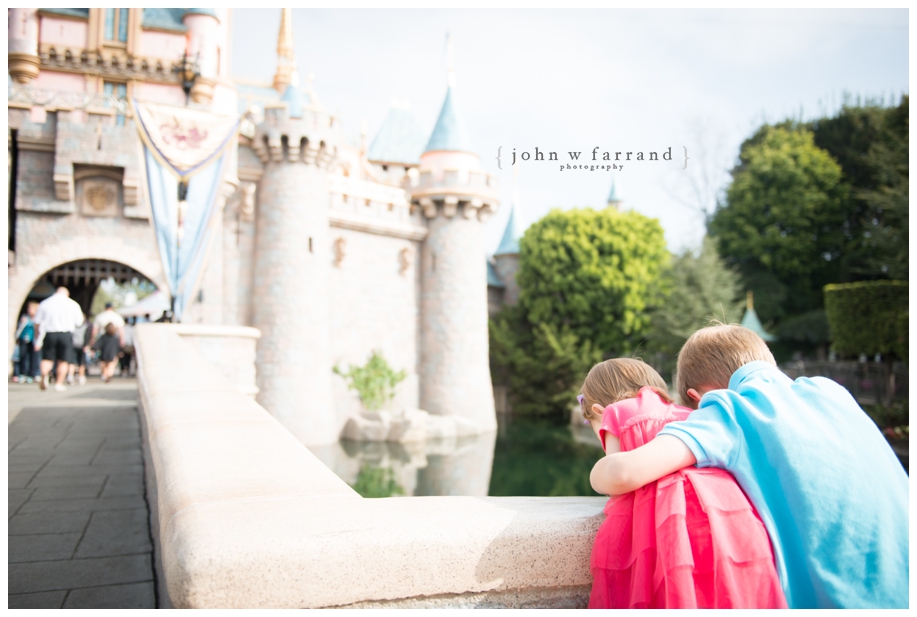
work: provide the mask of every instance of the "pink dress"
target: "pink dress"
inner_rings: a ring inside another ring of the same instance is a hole
[[[673,473],[632,492],[610,500],[605,508],[606,517],[597,534],[591,560],[594,579],[589,608],[786,608],[787,604],[776,572],[771,544],[761,519],[733,477],[725,470],[710,468],[701,469],[691,466]],[[664,402],[651,388],[643,387],[635,398],[620,401],[605,408],[600,432],[603,444],[606,430],[620,439],[621,451],[632,450],[652,440],[668,422],[686,419],[691,409]]]

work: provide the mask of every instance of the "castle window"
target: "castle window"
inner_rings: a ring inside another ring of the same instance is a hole
[[[128,23],[128,8],[123,8],[117,9],[108,7],[105,11],[104,37],[106,41],[114,41],[123,43],[127,43]]]
[[[105,81],[103,84],[103,93],[108,96],[113,96],[119,99],[125,99],[127,95],[127,87],[125,83],[122,83]],[[116,124],[119,126],[123,126],[125,121],[125,115],[119,114],[115,117]]]

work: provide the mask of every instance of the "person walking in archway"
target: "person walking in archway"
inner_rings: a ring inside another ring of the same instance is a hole
[[[93,335],[90,345],[93,346],[97,339],[105,334],[107,325],[111,323],[115,326],[120,345],[124,346],[124,330],[125,322],[122,316],[112,309],[113,306],[111,302],[105,304],[105,310],[96,316],[93,323]]]
[[[35,349],[42,351],[40,388],[45,391],[49,384],[49,376],[56,363],[56,381],[55,390],[60,391],[66,390],[64,383],[73,351],[73,331],[83,323],[84,319],[81,307],[69,297],[69,290],[65,287],[58,287],[54,294],[40,303],[34,319],[37,327]]]
[[[36,332],[34,317],[38,308],[38,303],[29,301],[27,305],[25,314],[23,314],[18,325],[15,337],[19,352],[18,368],[16,372],[21,382],[30,383],[35,379],[40,379],[39,354],[35,349]]]
[[[88,315],[84,315],[84,322],[73,333],[73,340],[74,354],[73,361],[70,365],[69,374],[67,380],[71,385],[76,377],[78,385],[85,385],[86,381],[87,353],[89,349],[89,342],[92,336],[92,324],[89,319]]]

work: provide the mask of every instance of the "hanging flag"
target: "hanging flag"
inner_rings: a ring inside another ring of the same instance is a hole
[[[217,204],[229,154],[228,147],[234,143],[242,118],[224,117],[200,110],[132,100],[131,105],[143,146],[147,185],[157,242],[164,269],[174,300],[174,319],[178,322],[198,286],[212,237]]]

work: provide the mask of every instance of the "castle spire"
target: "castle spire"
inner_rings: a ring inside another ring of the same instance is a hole
[[[519,251],[519,240],[522,235],[520,228],[520,219],[517,212],[519,208],[518,190],[517,185],[518,167],[514,166],[513,173],[513,188],[511,208],[509,218],[499,246],[494,255],[518,255]]]
[[[294,54],[293,40],[292,17],[291,8],[282,9],[281,23],[278,37],[277,54],[277,69],[273,81],[273,86],[280,94],[284,94],[289,84],[298,85],[298,79]]]

